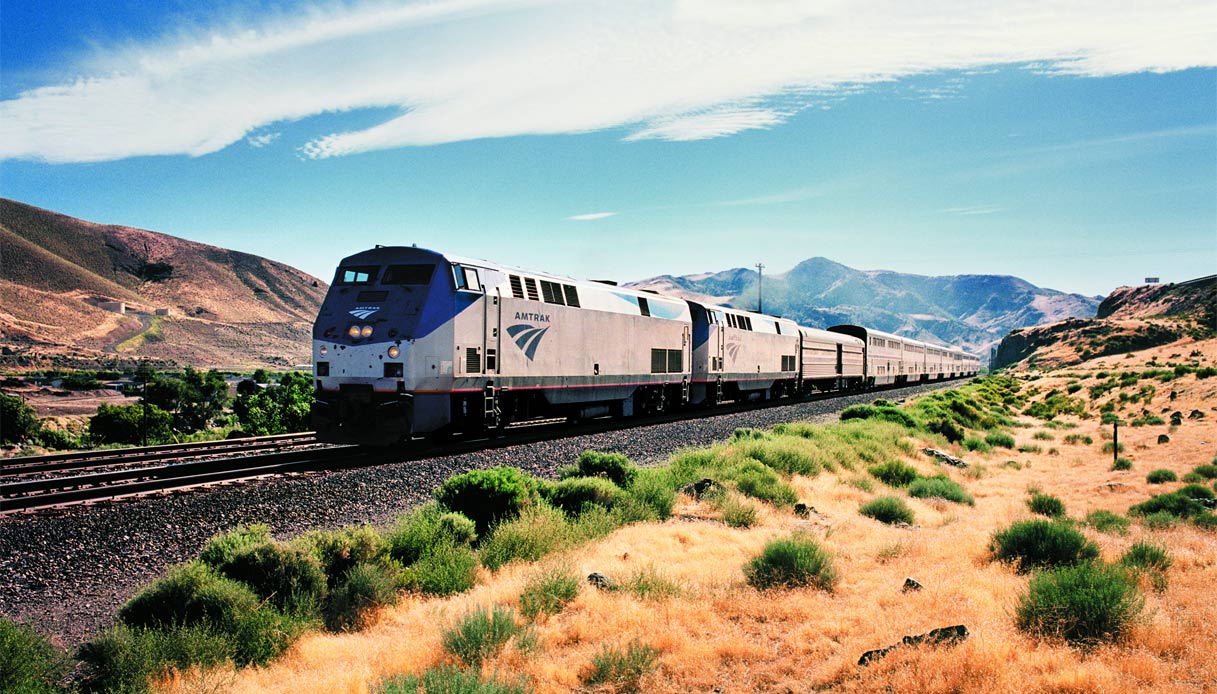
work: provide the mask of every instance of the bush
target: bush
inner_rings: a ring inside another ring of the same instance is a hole
[[[511,561],[518,560],[534,561],[571,543],[576,539],[570,525],[561,512],[546,505],[538,505],[527,510],[516,519],[496,525],[479,547],[479,554],[483,565],[492,570],[496,570]]]
[[[163,629],[133,628],[120,624],[105,631],[91,641],[82,645],[77,654],[84,665],[82,676],[84,690],[88,692],[149,692],[151,678],[167,674],[170,669],[184,670],[192,666],[214,666],[233,659],[233,647],[229,640],[203,626],[182,626]]]
[[[639,504],[653,511],[658,520],[665,520],[670,517],[676,496],[675,491],[662,474],[652,470],[640,470],[628,490],[629,496]]]
[[[1093,444],[1093,438],[1088,435],[1073,434],[1069,434],[1064,437],[1063,441],[1067,444],[1082,444],[1089,445]]]
[[[444,650],[453,655],[472,668],[478,668],[483,661],[495,655],[519,629],[515,623],[515,613],[508,607],[496,606],[489,610],[479,610],[468,613],[453,626],[443,632],[442,639]]]
[[[790,506],[798,501],[797,492],[788,484],[782,481],[776,472],[758,461],[748,460],[734,468],[731,472],[731,476],[739,491],[744,494],[778,506]]]
[[[891,487],[904,487],[917,479],[918,473],[915,468],[900,461],[888,461],[888,462],[868,467],[867,469],[870,474]]]
[[[874,419],[896,423],[909,429],[920,429],[918,423],[908,412],[894,406],[887,401],[877,400],[874,405],[858,404],[849,406],[842,411],[840,417],[840,421]]]
[[[1150,472],[1147,476],[1147,482],[1151,484],[1158,484],[1177,481],[1177,474],[1168,469],[1157,469]]]
[[[365,526],[350,526],[328,531],[313,531],[302,536],[293,543],[302,548],[317,560],[322,568],[326,577],[328,586],[332,587],[338,584],[356,564],[373,562],[389,549],[386,541],[373,527]],[[468,524],[472,530],[472,522]]]
[[[1166,548],[1144,542],[1137,542],[1130,546],[1121,558],[1120,563],[1124,566],[1135,569],[1165,572],[1173,562]]]
[[[906,523],[911,525],[914,520],[913,512],[902,499],[891,496],[885,496],[876,498],[863,504],[859,510],[862,515],[870,517],[887,524]]]
[[[909,496],[916,498],[941,498],[958,503],[964,503],[970,505],[976,504],[973,497],[967,493],[961,485],[944,475],[939,475],[934,477],[921,477],[912,482],[908,488]]]
[[[1129,514],[1144,516],[1148,520],[1150,516],[1161,514],[1168,514],[1176,519],[1190,517],[1204,512],[1205,508],[1203,504],[1196,500],[1177,492],[1157,495],[1142,503],[1132,506],[1129,510]]]
[[[388,554],[393,558],[408,566],[417,561],[432,548],[440,544],[467,546],[476,539],[476,530],[473,522],[461,514],[445,511],[436,503],[425,505],[399,517],[386,536]]]
[[[1120,570],[1092,563],[1084,563],[1076,566],[1061,567],[1032,576],[1027,595],[1023,596],[1017,608],[1017,621],[1019,628],[1032,634],[1063,639],[1071,644],[1092,645],[1099,642],[1119,640],[1128,632],[1144,604],[1129,578]]]
[[[222,576],[213,568],[199,562],[191,562],[173,568],[164,576],[144,588],[119,609],[118,617],[121,622],[133,627],[154,628],[206,624],[227,629],[236,625],[244,614],[258,610],[261,602],[248,586]]]
[[[1006,529],[995,533],[990,542],[990,550],[997,561],[1014,562],[1019,573],[1025,573],[1033,569],[1073,565],[1093,561],[1099,557],[1099,548],[1066,522],[1035,519],[1016,522]]]
[[[682,590],[679,584],[664,575],[653,566],[649,565],[635,571],[615,586],[617,591],[630,593],[641,600],[673,598],[680,595]]]
[[[1132,469],[1132,461],[1126,458],[1118,457],[1111,467],[1111,471],[1126,471]]]
[[[317,559],[299,548],[276,542],[269,542],[234,552],[227,562],[214,567],[226,577],[251,587],[258,596],[283,610],[293,612],[306,612],[316,609],[324,600],[327,587],[326,575]]]
[[[1066,513],[1065,507],[1062,501],[1057,497],[1036,491],[1032,493],[1030,497],[1027,501],[1028,508],[1033,513],[1051,518],[1063,518]]]
[[[591,671],[581,679],[586,685],[611,684],[617,691],[639,691],[641,678],[655,669],[659,650],[633,640],[624,650],[605,646],[593,657]]]
[[[749,528],[756,524],[758,517],[757,507],[747,501],[728,494],[722,494],[715,497],[712,501],[721,514],[723,522],[734,528]]]
[[[448,478],[435,492],[435,498],[443,506],[472,520],[479,535],[485,533],[492,524],[517,517],[523,509],[532,502],[536,480],[517,469],[508,467],[498,467],[488,470],[475,470]]]
[[[577,477],[562,480],[556,483],[544,485],[542,489],[542,497],[553,506],[572,516],[580,515],[586,505],[595,505],[611,509],[624,495],[621,489],[609,479],[596,477]]]
[[[1202,513],[1192,518],[1193,525],[1202,530],[1211,531],[1217,531],[1217,515],[1206,513]]]
[[[1032,444],[1025,444],[1017,447],[1017,451],[1025,453],[1038,453],[1042,451],[1042,449],[1040,446]]]
[[[1110,441],[1106,441],[1102,447],[1102,453],[1109,454],[1114,452],[1119,453],[1123,453],[1125,449],[1125,445],[1121,443],[1117,445]]]
[[[421,678],[413,675],[402,675],[386,679],[372,690],[372,694],[430,694],[529,694],[532,690],[523,676],[513,681],[500,680],[496,675],[483,681],[480,673],[449,665],[442,665],[425,671]]]
[[[1128,519],[1124,517],[1106,510],[1096,510],[1091,512],[1086,516],[1085,523],[1098,531],[1106,533],[1125,534],[1130,523]]]
[[[1009,434],[1001,432],[990,432],[985,437],[985,442],[992,446],[1001,447],[1009,449],[1013,449],[1016,443],[1014,437]],[[1049,435],[1049,440],[1052,438]]]
[[[992,450],[991,446],[983,440],[977,437],[968,436],[964,438],[960,444],[965,450],[983,453],[987,453]]]
[[[240,525],[228,532],[213,536],[204,546],[199,554],[199,560],[213,568],[230,563],[237,554],[249,549],[272,541],[269,526],[262,524],[253,524],[248,526]]]
[[[412,586],[424,594],[443,596],[464,592],[472,588],[476,582],[478,558],[468,546],[441,542],[426,551],[408,570],[408,577]]]
[[[1044,431],[1038,431],[1034,433],[1033,438],[1037,440],[1053,441],[1056,438],[1048,432]]]
[[[580,589],[580,580],[568,566],[547,569],[532,576],[525,585],[520,597],[520,610],[531,621],[542,615],[555,615],[577,597]]]
[[[574,465],[562,467],[559,471],[559,478],[564,479],[575,477],[600,477],[608,480],[620,488],[624,489],[630,487],[638,473],[638,468],[633,465],[625,455],[618,453],[605,453],[588,450],[582,453]]]
[[[772,540],[766,544],[761,554],[743,568],[748,583],[759,590],[778,588],[795,588],[809,586],[831,591],[836,581],[836,574],[833,568],[831,556],[815,542],[805,535],[797,533],[787,538]]]
[[[97,412],[89,421],[88,430],[91,440],[98,444],[139,444],[146,438],[151,445],[171,438],[171,414],[155,405],[111,405],[103,403],[98,408]]]
[[[1194,468],[1192,472],[1203,479],[1217,479],[1217,465],[1211,464],[1203,464]]]
[[[68,672],[68,658],[31,627],[0,617],[0,691],[22,694],[48,694],[59,691],[57,684]]]
[[[1201,484],[1191,483],[1185,485],[1177,490],[1176,493],[1189,498],[1200,501],[1211,501],[1215,499],[1215,493]],[[1206,506],[1212,507],[1213,503]]]
[[[346,572],[334,589],[326,609],[326,627],[335,631],[363,629],[368,623],[368,613],[373,609],[395,603],[398,573],[391,568],[381,564],[362,562],[354,565]]]
[[[964,439],[965,434],[963,428],[950,419],[938,419],[927,422],[926,427],[928,431],[942,435],[951,443],[956,443]]]

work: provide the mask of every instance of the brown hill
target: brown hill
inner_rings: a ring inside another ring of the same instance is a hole
[[[1095,320],[1070,319],[1057,323],[1012,331],[999,343],[993,363],[995,368],[1019,364],[1052,368],[1074,364],[1100,356],[1127,353],[1170,343],[1188,337],[1199,340],[1217,335],[1217,276],[1210,276],[1180,283],[1118,288],[1101,303]]]
[[[0,199],[0,349],[0,368],[88,367],[144,359],[206,367],[290,366],[309,362],[311,324],[326,290],[325,283],[287,265],[251,255],[135,228],[91,223],[10,200]],[[102,305],[122,301],[126,310],[121,314]]]

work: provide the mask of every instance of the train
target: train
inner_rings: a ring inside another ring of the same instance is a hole
[[[310,418],[320,441],[388,447],[422,437],[497,430],[513,423],[546,418],[582,419],[656,414],[680,408],[712,407],[720,403],[796,398],[827,391],[855,391],[972,376],[980,370],[980,359],[965,352],[853,325],[837,325],[824,330],[802,326],[789,319],[621,286],[611,281],[585,281],[412,247],[379,246],[342,259],[313,326],[314,401]]]

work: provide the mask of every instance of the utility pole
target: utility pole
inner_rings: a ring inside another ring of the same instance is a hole
[[[758,262],[756,266],[758,273],[758,313],[763,313],[763,272],[764,264]]]

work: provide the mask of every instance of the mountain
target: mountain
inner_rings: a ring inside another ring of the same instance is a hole
[[[959,346],[987,358],[991,347],[1013,328],[1058,321],[1070,317],[1095,315],[1100,299],[1041,288],[1015,277],[994,275],[965,275],[933,277],[885,271],[861,271],[819,256],[801,262],[788,272],[763,276],[763,310],[812,327],[824,327],[841,323],[853,323],[929,342]],[[642,280],[628,286],[749,309],[757,308],[757,272],[739,268],[716,273],[675,277],[668,275]]]
[[[92,223],[10,200],[0,198],[0,368],[96,367],[108,364],[128,364],[143,357],[167,364],[236,368],[308,364],[311,346],[311,325],[327,287],[325,283],[287,265],[253,255],[202,244],[151,231]],[[121,314],[113,304],[125,305]]]
[[[1131,352],[1171,343],[1189,337],[1200,341],[1217,335],[1217,275],[1179,283],[1116,288],[1100,305],[1093,320],[1074,319],[1013,331],[1002,340],[997,349],[994,364],[995,368],[1021,364],[1051,368],[1066,366],[1097,357]]]

